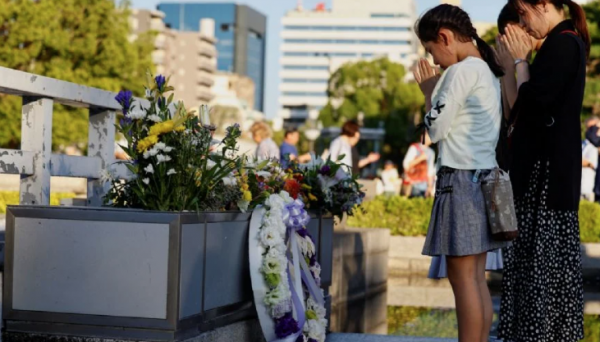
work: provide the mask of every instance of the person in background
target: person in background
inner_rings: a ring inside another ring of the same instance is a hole
[[[250,131],[252,134],[253,140],[258,144],[255,155],[259,159],[275,159],[279,160],[280,156],[279,149],[276,144],[271,137],[272,135],[270,127],[264,122],[256,122],[251,126]]]
[[[401,179],[399,176],[398,170],[396,166],[393,162],[388,160],[385,164],[384,169],[381,173],[381,180],[383,184],[383,192],[387,195],[398,195],[401,183]]]
[[[355,150],[353,154],[353,147],[357,145],[360,139],[360,127],[356,121],[350,120],[345,123],[342,127],[340,136],[332,141],[330,148],[330,159],[341,164],[351,167],[353,174],[359,174],[361,169],[370,164],[379,160],[381,156],[377,153],[370,153],[369,156],[361,160],[358,154]],[[343,158],[338,161],[341,156]]]
[[[436,170],[435,165],[435,152],[430,147],[432,142],[428,134],[425,132],[425,143],[421,143],[421,138],[410,146],[403,161],[403,166],[405,175],[404,184],[406,188],[405,196],[413,197],[433,197],[434,193],[434,182]]]
[[[289,129],[291,130],[286,130],[283,143],[280,147],[280,164],[283,169],[287,169],[289,165],[290,161],[298,160],[299,163],[304,163],[309,162],[311,158],[310,154],[299,155],[296,145],[298,144],[300,137],[300,133],[295,129]]]
[[[600,153],[600,117],[594,116],[586,121],[586,141],[598,150],[595,152]],[[597,162],[596,164],[594,172],[595,173],[594,180],[589,183],[594,183],[593,188],[593,192],[594,196],[595,201],[600,202],[600,172],[597,172]],[[590,171],[584,169],[584,173],[582,175],[582,195],[584,183],[588,182],[590,180],[586,178],[585,171],[587,171],[588,177],[592,174]],[[585,168],[586,157],[585,150],[584,152],[582,166]],[[592,148],[588,145],[588,149]],[[589,156],[590,159],[594,157]],[[591,150],[589,153],[591,154]]]

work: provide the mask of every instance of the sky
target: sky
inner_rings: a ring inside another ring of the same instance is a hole
[[[265,107],[264,111],[268,118],[275,117],[279,109],[278,97],[279,95],[279,62],[280,56],[279,47],[281,40],[280,36],[281,26],[281,19],[287,11],[295,8],[298,0],[223,0],[197,1],[185,0],[181,1],[169,0],[132,0],[132,4],[133,8],[149,9],[156,9],[157,3],[182,2],[217,2],[230,3],[234,2],[250,6],[266,15],[268,23],[267,30],[266,80],[265,84],[266,88]],[[463,0],[462,3],[464,9],[470,14],[473,21],[495,22],[498,14],[503,5],[508,1],[504,0]],[[439,4],[439,0],[415,0],[417,4],[417,9],[420,14],[433,6]],[[303,7],[307,9],[314,8],[317,3],[322,2],[326,3],[327,8],[330,8],[331,0],[303,0]]]

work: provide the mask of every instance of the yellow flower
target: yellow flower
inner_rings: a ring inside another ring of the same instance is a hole
[[[243,199],[247,201],[251,201],[252,199],[252,193],[249,191],[244,191],[243,195]]]
[[[179,127],[175,128],[175,131],[180,132],[186,131],[184,130],[186,129],[185,126],[181,125],[183,126],[177,126]]]
[[[247,184],[242,184],[242,189],[243,191],[247,191],[249,189],[249,185]]]
[[[137,147],[137,151],[141,153],[144,152],[153,146],[158,142],[158,136],[154,136],[152,135],[140,140]]]
[[[150,136],[155,136],[173,131],[174,127],[173,120],[169,120],[164,122],[155,124],[150,128],[149,133]]]
[[[311,193],[309,193],[308,196],[310,201],[316,201],[318,200],[317,197],[316,197]]]

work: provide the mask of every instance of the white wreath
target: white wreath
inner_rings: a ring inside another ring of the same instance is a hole
[[[253,213],[250,225],[249,247],[251,280],[257,312],[263,333],[267,342],[324,342],[326,337],[327,318],[324,303],[323,292],[320,288],[320,266],[316,260],[315,246],[305,226],[310,219],[300,199],[294,200],[286,191],[271,195],[263,207],[257,208]]]

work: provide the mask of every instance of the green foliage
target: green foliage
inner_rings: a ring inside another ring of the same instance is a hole
[[[432,199],[423,199],[419,198],[411,199],[399,196],[381,196],[362,204],[365,213],[358,212],[352,217],[348,217],[348,225],[353,227],[370,228],[390,228],[392,235],[407,236],[422,236],[426,235],[429,223],[433,201]]]
[[[19,192],[15,191],[0,191],[0,213],[5,214],[7,205],[19,205]],[[61,199],[71,198],[75,198],[77,196],[73,193],[51,193],[50,198],[50,205],[59,205]]]
[[[458,335],[456,315],[454,310],[431,309],[410,307],[396,307],[388,306],[388,332],[390,335],[411,336],[427,337],[450,338],[456,338]]]
[[[392,235],[407,236],[425,236],[428,228],[433,202],[431,199],[410,199],[399,196],[381,196],[363,203],[364,212],[357,211],[354,216],[348,218],[348,225],[353,227],[370,228],[389,228]],[[582,243],[600,243],[600,206],[599,204],[582,201],[580,207],[579,216],[581,236]]]
[[[591,203],[586,201],[582,201],[580,205],[579,218],[581,241],[588,243],[600,243],[600,205],[595,203]]]
[[[365,116],[365,126],[370,127],[378,127],[381,122],[386,128],[384,152],[386,158],[400,161],[410,144],[415,138],[413,132],[415,115],[419,115],[420,110],[424,104],[424,99],[416,83],[408,83],[404,82],[406,71],[403,65],[392,62],[386,58],[369,61],[360,61],[343,65],[330,77],[328,93],[331,101],[320,112],[320,119],[325,127],[340,126],[349,119],[356,119],[361,111]],[[344,100],[336,111],[332,104],[336,99]]]
[[[446,338],[456,338],[458,335],[457,323],[455,310],[441,309],[434,309],[411,307],[402,307],[388,306],[387,314],[388,322],[388,334],[393,335]],[[584,315],[584,328],[585,334],[582,342],[595,342],[600,341],[600,316],[590,315]],[[498,321],[498,316],[494,314],[494,320]]]
[[[20,0],[0,0],[0,20],[4,34],[0,36],[0,66],[14,69],[108,90],[115,91],[125,88],[132,90],[137,95],[142,95],[145,72],[153,68],[151,57],[154,33],[150,32],[139,36],[135,41],[130,42],[129,12],[125,5],[119,9],[113,0],[46,0],[42,1]],[[63,146],[87,141],[87,114],[85,110],[56,106],[54,113],[53,140],[54,150]],[[20,97],[0,95],[0,119],[3,123],[0,133],[0,146],[15,148],[20,145],[21,102]]]
[[[495,26],[491,28],[480,37],[488,44],[492,46],[495,46],[496,40],[497,35],[498,37],[499,32],[498,27]]]
[[[600,341],[600,316],[594,315],[584,315],[584,338],[583,342],[593,342]]]

